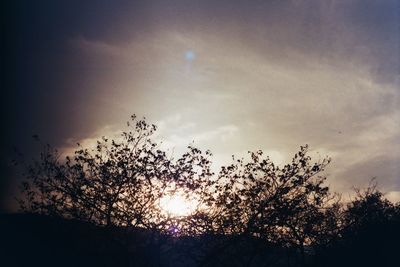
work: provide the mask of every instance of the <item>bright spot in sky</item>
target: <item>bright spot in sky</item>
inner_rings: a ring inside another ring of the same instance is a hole
[[[183,196],[183,194],[177,193],[176,193],[172,195],[167,195],[163,197],[160,199],[160,203],[161,209],[169,214],[169,215],[178,217],[187,216],[194,212],[198,203],[195,199],[188,199]]]
[[[193,61],[195,59],[195,55],[193,51],[191,50],[189,50],[185,52],[185,56],[186,60],[191,61]]]

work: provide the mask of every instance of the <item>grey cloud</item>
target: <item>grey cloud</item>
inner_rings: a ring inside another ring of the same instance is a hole
[[[150,121],[164,122],[164,130],[174,124],[175,130],[163,131],[163,139],[182,143],[202,135],[201,144],[222,156],[261,148],[276,154],[276,158],[288,158],[301,144],[308,143],[315,150],[332,155],[337,173],[331,172],[337,186],[346,185],[350,176],[359,181],[373,173],[382,177],[384,187],[395,192],[398,188],[397,168],[398,158],[395,153],[385,151],[398,147],[399,85],[399,1],[352,0],[348,1],[251,1],[162,1],[98,1],[94,3],[76,1],[31,3],[23,9],[15,5],[13,11],[18,19],[17,32],[11,36],[13,50],[7,62],[18,71],[10,77],[5,106],[8,124],[4,147],[9,147],[9,143],[17,143],[29,149],[29,137],[36,132],[57,146],[68,147],[68,140],[91,140],[108,124],[113,130],[123,123],[131,113],[147,116]],[[191,64],[185,61],[184,54],[189,48],[197,55]],[[215,141],[223,134],[233,132],[223,143]],[[220,130],[225,125],[234,126],[236,130]],[[167,119],[174,114],[180,114],[176,120]],[[1,172],[10,176],[8,169]],[[2,160],[8,154],[2,153]]]

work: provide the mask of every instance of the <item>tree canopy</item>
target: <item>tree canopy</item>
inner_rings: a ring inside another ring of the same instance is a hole
[[[308,154],[308,145],[302,146],[290,163],[278,167],[261,151],[249,152],[249,160],[233,158],[233,163],[222,167],[216,175],[211,171],[212,153],[208,150],[204,152],[192,145],[188,146],[187,151],[176,160],[162,150],[154,135],[157,127],[132,115],[127,128],[116,141],[103,136],[94,148],[86,148],[79,145],[74,154],[61,158],[59,152],[46,144],[40,158],[27,167],[26,179],[21,186],[20,208],[24,211],[83,221],[100,226],[145,229],[167,237],[186,236],[218,236],[222,238],[201,239],[205,245],[205,254],[209,260],[215,253],[244,251],[242,244],[280,248],[295,253],[297,261],[304,266],[307,261],[307,251],[325,250],[338,245],[337,240],[347,238],[381,220],[386,221],[399,216],[399,206],[383,199],[383,195],[374,188],[358,192],[357,197],[347,205],[342,203],[338,194],[332,193],[325,183],[326,178],[322,173],[331,160],[327,157],[314,162]],[[196,206],[189,214],[178,216],[164,211],[159,203],[164,196],[172,196],[178,193],[184,198],[196,198]],[[255,256],[251,255],[247,261],[252,262]]]

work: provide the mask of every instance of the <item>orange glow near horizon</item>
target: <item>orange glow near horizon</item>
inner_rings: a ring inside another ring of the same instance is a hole
[[[194,198],[190,199],[180,192],[174,192],[176,193],[170,195],[166,195],[160,199],[160,206],[162,211],[166,212],[169,216],[178,217],[183,217],[191,215],[196,209],[198,205],[198,201]]]

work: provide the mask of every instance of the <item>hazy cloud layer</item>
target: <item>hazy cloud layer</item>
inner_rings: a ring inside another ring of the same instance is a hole
[[[145,116],[160,127],[158,138],[177,155],[192,141],[201,148],[213,150],[218,165],[228,162],[232,154],[243,155],[249,150],[262,149],[279,163],[283,163],[295,153],[300,145],[309,144],[315,157],[331,156],[333,161],[326,173],[330,176],[329,182],[336,189],[346,193],[353,186],[365,186],[372,177],[376,177],[382,189],[388,191],[390,199],[398,199],[400,190],[399,163],[400,112],[399,51],[399,1],[300,1],[189,1],[174,1],[116,2],[112,5],[103,0],[94,5],[71,2],[34,8],[30,13],[16,8],[21,20],[16,30],[19,39],[15,52],[18,56],[18,81],[10,94],[7,106],[11,128],[5,133],[12,142],[26,147],[31,133],[38,133],[66,151],[70,151],[72,143],[80,140],[88,144],[99,136],[117,133],[131,113]],[[30,46],[22,41],[32,41]],[[37,24],[28,24],[30,19]]]
[[[142,40],[147,46],[136,43],[113,47],[86,40],[78,40],[76,44],[86,51],[92,51],[105,57],[112,56],[116,62],[136,67],[139,61],[142,70],[149,75],[119,79],[122,87],[126,86],[125,95],[119,103],[128,110],[130,105],[145,105],[142,113],[148,113],[166,127],[162,130],[169,143],[178,146],[186,145],[193,140],[220,153],[233,153],[249,149],[272,149],[283,153],[294,152],[300,144],[308,143],[316,150],[321,150],[334,157],[335,174],[343,174],[335,180],[351,179],[350,184],[363,184],[375,176],[393,184],[398,173],[393,165],[398,159],[395,151],[399,134],[398,88],[396,83],[383,83],[375,77],[368,66],[334,58],[329,61],[322,61],[299,50],[292,49],[284,61],[267,54],[277,52],[267,49],[262,53],[252,50],[248,39],[221,39],[216,36],[206,34],[190,35],[174,32],[163,32],[158,35]],[[184,53],[187,49],[195,51],[196,57],[193,61],[185,62]],[[371,165],[371,160],[376,166],[374,173],[364,165]],[[129,87],[138,87],[143,89],[130,91]],[[143,100],[135,101],[133,94]],[[158,57],[157,65],[152,61]],[[156,57],[151,53],[159,53]]]

